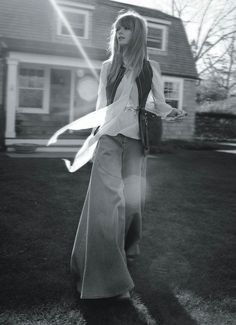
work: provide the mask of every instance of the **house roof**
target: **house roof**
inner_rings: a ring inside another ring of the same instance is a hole
[[[75,45],[70,41],[64,41],[57,37],[56,32],[55,17],[52,17],[52,9],[49,4],[49,1],[43,0],[37,2],[33,5],[31,1],[26,0],[22,0],[21,6],[17,6],[17,0],[13,0],[10,3],[6,0],[2,0],[5,5],[1,11],[1,2],[0,5],[0,27],[2,35],[1,39],[4,43],[3,51],[15,51],[53,55],[72,57],[82,57]],[[194,61],[184,28],[181,20],[157,10],[105,0],[90,0],[89,3],[98,6],[94,13],[94,21],[92,22],[97,28],[93,33],[92,41],[87,42],[83,42],[84,49],[91,59],[104,61],[107,57],[107,52],[105,48],[106,38],[109,34],[110,26],[120,9],[130,8],[135,10],[144,16],[157,19],[161,19],[169,22],[168,27],[168,44],[166,53],[159,53],[149,56],[160,63],[162,74],[197,79],[198,77]],[[14,11],[10,8],[15,4]],[[3,14],[5,9],[5,15]]]

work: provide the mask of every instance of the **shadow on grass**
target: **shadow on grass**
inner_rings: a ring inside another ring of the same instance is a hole
[[[167,287],[162,285],[162,288],[157,291],[154,290],[137,294],[138,293],[133,293],[131,301],[118,302],[112,299],[96,300],[78,300],[78,306],[83,315],[84,319],[86,320],[86,324],[91,325],[130,324],[169,325],[197,325],[196,321],[194,321],[180,304],[175,296]]]
[[[151,262],[150,260],[148,263],[148,259],[140,257],[133,265],[130,270],[136,284],[136,291],[142,302],[147,307],[150,314],[156,320],[157,324],[168,325],[197,325],[197,323],[187,312],[179,302],[175,294],[171,288],[166,281],[153,275],[150,268]]]
[[[80,300],[72,284],[70,274],[61,274],[61,281],[56,272],[43,276],[41,271],[41,275],[33,271],[23,278],[16,273],[14,277],[11,272],[11,278],[6,278],[5,287],[0,296],[1,311],[8,310],[12,310],[19,314],[23,311],[29,311],[28,320],[32,318],[32,309],[36,315],[44,306],[48,306],[47,311],[43,317],[46,319],[50,316],[50,305],[54,306],[58,304],[58,310],[57,317],[64,317],[60,314],[70,314],[71,305],[73,311],[78,310],[81,314],[87,325],[142,325],[146,324],[153,325],[197,325],[197,323],[191,318],[167,285],[155,282],[155,288],[149,282],[149,274],[142,275],[139,270],[134,267],[133,275],[134,279],[138,284],[138,291],[132,294],[132,300],[128,301],[117,301],[113,299],[85,300]],[[68,307],[61,308],[62,302]],[[72,323],[64,321],[63,324],[70,324]],[[57,279],[53,279],[54,274]],[[63,264],[60,268],[63,269]]]
[[[69,270],[69,259],[71,246],[64,240],[60,240],[55,233],[50,239],[59,243],[63,246],[67,246],[65,251],[61,250],[58,257],[50,257],[50,250],[42,255],[40,251],[44,250],[41,245],[31,242],[31,246],[29,250],[17,255],[17,248],[16,254],[12,251],[10,256],[6,256],[2,258],[1,269],[1,282],[0,303],[2,311],[9,309],[20,312],[23,310],[40,310],[43,305],[57,305],[60,313],[60,305],[62,300],[69,305],[73,305],[74,310],[78,308],[86,322],[87,325],[129,325],[134,324],[139,325],[148,324],[153,325],[157,324],[170,325],[196,325],[196,323],[187,313],[168,286],[162,282],[156,280],[152,283],[152,274],[149,273],[149,263],[147,263],[145,258],[140,257],[130,270],[137,286],[137,293],[132,294],[132,301],[128,302],[118,302],[112,299],[94,300],[80,300],[75,291]],[[47,242],[45,239],[44,244],[47,249]],[[17,243],[19,239],[14,238]],[[12,241],[13,238],[7,237]]]
[[[147,324],[143,318],[143,320],[140,318],[145,316],[139,314],[131,302],[117,302],[111,299],[104,299],[99,300],[78,300],[78,306],[83,315],[87,325],[99,325],[122,324],[133,324],[142,325]]]
[[[154,317],[157,321],[157,324],[170,325],[197,325],[197,323],[186,311],[183,307],[170,289],[166,286],[162,284],[157,290],[153,290],[148,292],[143,292],[142,296],[142,300],[145,305],[148,306],[150,312]]]

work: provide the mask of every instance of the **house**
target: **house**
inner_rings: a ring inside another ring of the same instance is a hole
[[[130,8],[135,10],[147,18],[148,26],[148,48],[149,58],[159,61],[162,72],[166,99],[172,106],[182,108],[188,112],[188,117],[181,123],[163,123],[163,138],[172,138],[191,139],[194,131],[195,97],[195,87],[198,77],[193,58],[183,25],[181,20],[160,11],[106,0],[20,0],[0,0],[0,98],[1,142],[10,151],[16,144],[36,144],[39,150],[68,150],[77,148],[81,145],[88,134],[88,130],[68,133],[60,137],[57,147],[45,148],[48,138],[59,128],[93,110],[95,106],[99,75],[101,64],[108,57],[107,44],[112,23],[121,9]],[[74,34],[72,38],[67,27],[60,17],[61,11],[69,23]]]

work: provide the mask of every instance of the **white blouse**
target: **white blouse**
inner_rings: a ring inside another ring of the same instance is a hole
[[[138,90],[136,82],[134,82],[130,93],[129,100],[127,104],[121,112],[117,121],[117,125],[116,132],[113,130],[109,130],[106,134],[112,135],[116,135],[119,133],[132,138],[136,139],[140,139],[138,116]],[[160,116],[164,118],[169,114],[172,109],[170,105],[166,104],[164,94],[159,64],[155,61],[149,60],[153,71],[153,76],[151,89],[152,91],[147,100],[146,109],[151,111]],[[96,108],[98,110],[106,105],[107,100],[106,95],[107,76],[110,65],[110,61],[105,61],[102,66],[100,77],[98,96]],[[123,89],[125,85],[125,81],[123,77],[121,81],[117,88],[115,96],[113,101],[117,101],[120,97]]]
[[[73,163],[68,160],[64,160],[69,171],[74,172],[80,168],[92,158],[98,142],[101,136],[106,134],[109,135],[114,136],[120,133],[132,138],[139,139],[138,120],[138,114],[134,110],[138,105],[138,90],[133,76],[132,71],[127,71],[123,77],[117,89],[113,103],[107,106],[106,88],[108,69],[110,65],[110,60],[103,62],[100,77],[98,92],[98,96],[96,106],[96,110],[80,118],[58,130],[50,139],[47,145],[50,145],[56,142],[58,137],[67,130],[79,130],[99,127],[97,134],[92,133],[85,141],[83,145],[77,153]],[[165,103],[165,100],[159,65],[157,62],[149,60],[153,71],[152,86],[152,95],[149,96],[145,109],[149,110],[162,118],[166,118],[173,108],[169,105]]]

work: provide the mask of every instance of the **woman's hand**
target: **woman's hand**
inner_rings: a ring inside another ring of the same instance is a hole
[[[166,120],[169,121],[178,121],[182,120],[186,115],[187,117],[187,112],[186,112],[183,110],[175,108],[173,108],[170,113],[166,116]]]

